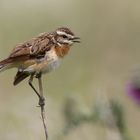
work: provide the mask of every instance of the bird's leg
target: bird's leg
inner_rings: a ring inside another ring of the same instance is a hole
[[[41,108],[41,114],[44,128],[46,140],[48,140],[47,124],[46,121],[45,111],[44,107],[45,103],[45,99],[43,95],[42,81],[41,78],[42,74],[41,73],[37,74],[36,73],[36,78],[38,78],[39,86],[39,92],[36,90],[32,84],[33,79],[35,74],[34,73],[30,76],[29,83],[29,84],[31,87],[35,92],[39,98],[39,105]]]
[[[42,108],[45,104],[45,99],[43,93],[42,81],[41,77],[42,79],[42,73],[40,73],[36,75],[36,78],[38,78],[39,88],[40,95],[39,100],[39,104]]]
[[[39,98],[40,100],[41,97],[37,90],[35,88],[32,83],[33,82],[34,74],[34,72],[30,77],[29,81],[28,82],[31,88],[32,88]]]

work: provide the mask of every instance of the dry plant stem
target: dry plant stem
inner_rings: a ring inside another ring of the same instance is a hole
[[[41,108],[41,115],[43,123],[45,134],[46,140],[48,139],[47,125],[46,121],[45,110],[44,108],[45,104],[45,99],[43,95],[43,90],[42,86],[41,73],[39,77],[38,76],[39,88],[40,96],[39,100],[39,104]]]

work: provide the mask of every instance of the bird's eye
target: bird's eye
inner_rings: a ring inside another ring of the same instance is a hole
[[[67,36],[66,35],[62,35],[63,38],[67,38]]]

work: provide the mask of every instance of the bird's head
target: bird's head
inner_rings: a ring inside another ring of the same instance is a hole
[[[73,32],[68,28],[64,27],[60,27],[62,28],[58,28],[54,33],[55,33],[54,40],[55,38],[55,44],[56,42],[58,46],[66,46],[64,45],[69,46],[73,45],[73,43],[80,43],[80,38],[75,36]]]

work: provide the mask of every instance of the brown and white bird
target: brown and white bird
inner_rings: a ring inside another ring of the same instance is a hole
[[[80,38],[75,36],[74,33],[68,28],[62,27],[57,29],[53,32],[47,33],[43,33],[36,37],[31,39],[32,40],[27,41],[16,46],[12,51],[8,58],[5,59],[0,62],[0,71],[4,71],[4,70],[16,67],[18,70],[14,80],[13,84],[16,85],[23,80],[29,76],[30,76],[29,83],[29,84],[37,94],[40,97],[39,93],[36,90],[32,84],[33,77],[40,78],[42,74],[52,71],[54,69],[59,66],[61,59],[68,53],[70,48],[73,44],[74,43],[78,43],[80,42]]]

